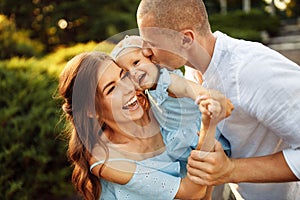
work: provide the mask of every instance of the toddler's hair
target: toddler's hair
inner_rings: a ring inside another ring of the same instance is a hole
[[[142,48],[143,44],[143,41],[141,37],[136,35],[130,35],[132,36],[126,35],[123,40],[122,40],[115,46],[110,55],[115,61],[119,55],[120,55],[122,51],[128,48]]]

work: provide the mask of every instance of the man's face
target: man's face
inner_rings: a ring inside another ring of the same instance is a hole
[[[155,27],[149,27],[153,24],[151,19],[147,19],[147,16],[145,20],[138,20],[139,27],[140,33],[143,38],[144,42],[143,46],[144,50],[143,51],[144,55],[150,58],[153,63],[156,63],[163,67],[173,70],[178,68],[185,64],[187,60],[182,57],[183,54],[181,46],[180,33],[172,30]]]

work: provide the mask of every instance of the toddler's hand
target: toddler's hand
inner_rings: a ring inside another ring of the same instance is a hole
[[[199,108],[202,113],[202,121],[205,126],[207,126],[211,123],[217,124],[219,122],[230,115],[234,107],[233,106],[230,100],[228,99],[223,95],[219,92],[215,91],[210,91],[209,96],[207,95],[198,96],[195,102],[197,104],[198,104]]]
[[[202,122],[204,126],[208,128],[208,126],[213,124],[215,125],[224,118],[224,114],[222,114],[222,110],[221,106],[218,101],[215,100],[211,98],[206,98],[201,100],[198,106],[202,114]]]

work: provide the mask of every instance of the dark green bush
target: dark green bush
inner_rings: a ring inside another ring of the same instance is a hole
[[[84,51],[99,50],[109,52],[114,45],[108,44],[104,44],[98,45],[93,42],[85,44],[79,44],[71,48],[62,48],[51,54],[41,59],[32,58],[28,59],[22,58],[14,58],[0,62],[0,138],[0,199],[19,200],[28,200],[37,199],[43,200],[78,199],[71,183],[71,168],[66,156],[67,142],[62,134],[65,126],[64,122],[61,118],[60,100],[56,97],[56,93],[58,81],[58,75],[67,61],[77,54]]]
[[[261,33],[262,31],[266,31],[270,36],[274,36],[278,33],[280,24],[279,18],[274,17],[262,11],[258,10],[252,10],[248,13],[244,13],[243,11],[238,11],[230,12],[226,15],[222,14],[214,14],[210,16],[209,20],[213,31],[219,30],[233,37],[249,40],[262,42]]]
[[[14,56],[30,57],[37,56],[41,56],[43,52],[44,48],[44,47],[41,43],[30,38],[29,35],[30,35],[28,31],[25,31],[17,30],[15,24],[13,20],[8,20],[5,16],[0,14],[0,50],[1,48],[0,55],[0,59],[8,59]]]
[[[24,62],[9,62],[0,63],[0,86],[1,90],[0,103],[0,125],[1,131],[0,150],[0,186],[0,199],[55,199],[63,199],[75,193],[70,182],[70,168],[65,155],[66,149],[66,144],[59,135],[62,130],[62,124],[59,123],[58,101],[52,97],[57,87],[57,78],[38,66],[38,62],[34,60]]]

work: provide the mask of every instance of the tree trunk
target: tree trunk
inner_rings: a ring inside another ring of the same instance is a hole
[[[245,13],[249,13],[251,9],[251,0],[243,0],[243,10]]]
[[[227,0],[220,0],[220,6],[222,15],[223,14],[227,14]]]
[[[272,0],[271,4],[270,2],[271,11],[271,15],[274,16],[276,15],[276,10],[274,0]]]

